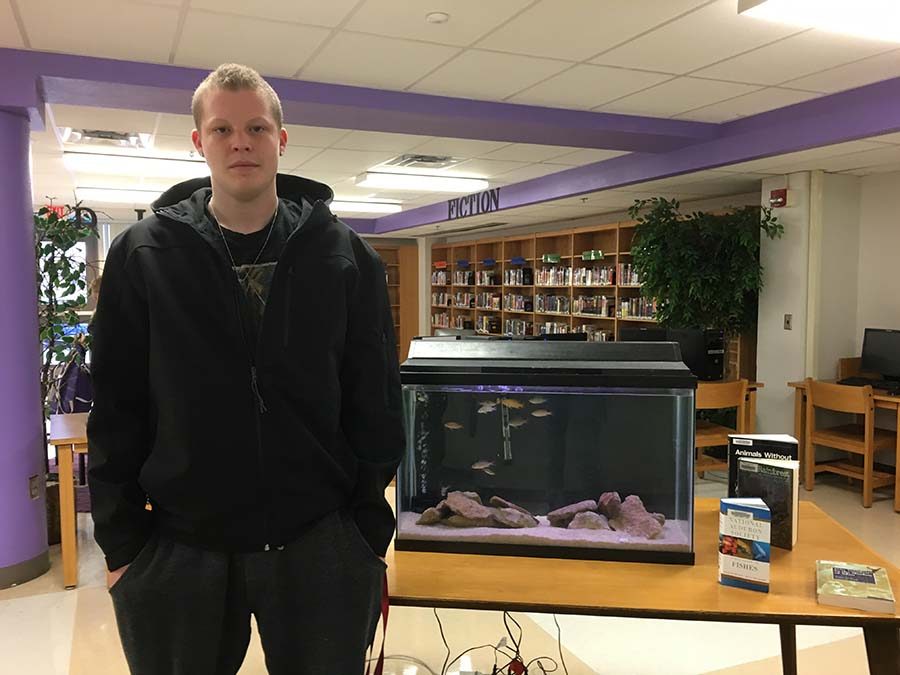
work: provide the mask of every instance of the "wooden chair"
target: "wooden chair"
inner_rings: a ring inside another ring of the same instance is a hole
[[[894,484],[894,475],[874,470],[874,455],[876,451],[896,448],[896,432],[874,427],[875,411],[872,386],[858,387],[819,382],[810,378],[807,382],[806,432],[807,446],[804,459],[805,486],[807,490],[813,490],[815,472],[830,472],[863,481],[863,506],[868,509],[873,504],[873,489]],[[862,467],[848,460],[815,461],[815,445],[822,445],[862,456]],[[855,423],[820,428],[816,424],[815,408],[854,415]]]
[[[728,445],[728,435],[738,433],[745,433],[748,379],[722,383],[716,382],[699,382],[696,394],[696,410],[737,408],[737,428],[732,428],[702,420],[697,420],[695,445],[697,449],[695,470],[702,479],[706,471],[727,469],[727,460],[722,460],[705,454],[702,448]]]

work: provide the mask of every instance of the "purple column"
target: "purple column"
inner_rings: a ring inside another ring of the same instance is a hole
[[[0,305],[5,320],[0,331],[0,588],[26,581],[45,572],[49,567],[45,499],[43,421],[40,403],[38,328],[31,192],[29,169],[29,121],[25,110],[0,110],[0,271]],[[30,493],[30,478],[37,476],[38,492],[34,499]]]

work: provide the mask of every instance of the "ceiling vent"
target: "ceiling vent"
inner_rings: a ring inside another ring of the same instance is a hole
[[[60,129],[61,140],[65,144],[84,146],[147,149],[152,147],[152,135],[147,133],[127,132],[127,133],[103,130],[89,129],[79,129],[64,127]]]
[[[399,168],[416,169],[428,169],[437,170],[449,168],[457,165],[467,160],[464,158],[457,158],[449,156],[439,156],[416,154],[404,154],[382,163],[382,166]]]

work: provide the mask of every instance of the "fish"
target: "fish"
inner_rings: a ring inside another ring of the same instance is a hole
[[[442,498],[446,497],[449,491],[451,486],[443,486],[440,488],[441,496]]]
[[[493,476],[497,475],[495,473],[495,472],[490,469],[484,469],[483,472],[488,475]]]
[[[532,416],[540,418],[553,415],[552,413],[545,409],[539,409],[532,412]]]
[[[460,424],[456,422],[446,422],[444,425],[445,428],[449,430],[458,430],[463,428],[463,425]]]
[[[483,460],[479,460],[472,464],[471,467],[474,471],[475,470],[489,471],[491,467],[495,465],[495,461]]]
[[[521,427],[527,423],[527,419],[518,417],[510,420],[509,422],[509,426],[515,428]]]
[[[543,397],[537,396],[528,399],[530,404],[539,405],[547,402],[547,399]]]
[[[506,407],[512,409],[520,409],[524,407],[524,404],[520,401],[516,399],[510,398],[502,398],[500,402]]]
[[[478,414],[487,414],[495,411],[496,409],[497,403],[490,401],[485,401],[480,403],[480,406],[478,410]]]

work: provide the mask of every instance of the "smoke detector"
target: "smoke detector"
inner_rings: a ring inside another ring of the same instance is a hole
[[[138,149],[148,149],[153,147],[153,134],[136,132],[121,132],[92,129],[77,129],[63,126],[60,130],[60,138],[64,144],[84,146],[125,148]]]

